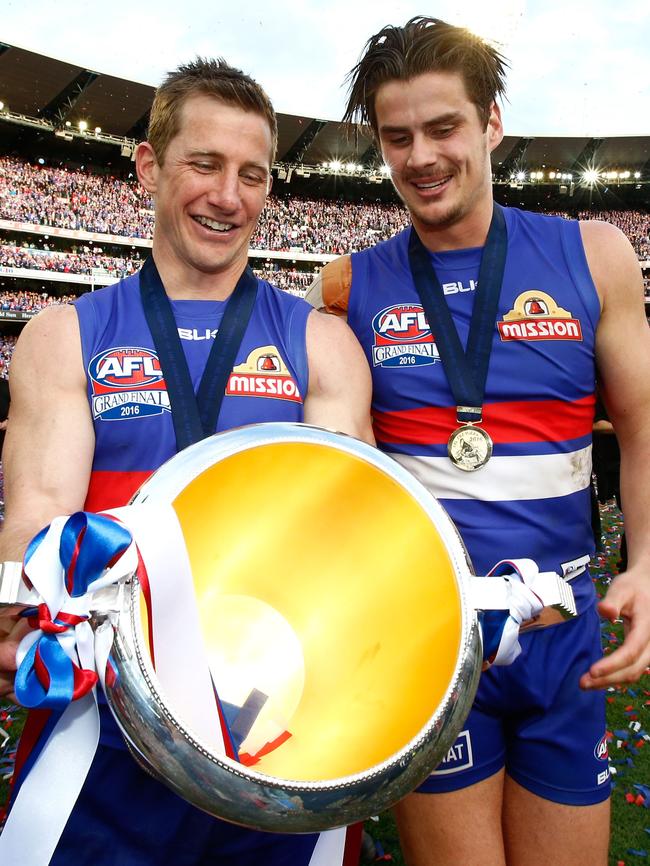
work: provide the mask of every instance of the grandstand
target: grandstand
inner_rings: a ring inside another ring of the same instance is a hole
[[[20,327],[44,305],[65,302],[78,294],[115,281],[139,268],[151,245],[153,214],[151,201],[134,176],[133,155],[136,143],[144,138],[154,88],[102,74],[0,43],[0,329],[11,345]],[[286,290],[302,294],[322,265],[336,256],[362,248],[397,232],[408,221],[370,136],[339,122],[280,114],[278,156],[273,168],[274,190],[252,240],[251,263],[256,272]],[[493,155],[493,175],[497,200],[504,204],[613,222],[629,235],[644,270],[650,313],[650,137],[560,138],[506,136]]]

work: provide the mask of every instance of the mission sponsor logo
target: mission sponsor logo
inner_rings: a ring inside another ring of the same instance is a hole
[[[274,346],[265,346],[253,350],[248,356],[246,362],[234,367],[227,384],[226,394],[230,396],[253,396],[287,400],[295,402],[303,402],[297,385],[279,354],[278,349]]]
[[[580,321],[572,316],[570,312],[558,306],[549,294],[536,290],[530,290],[520,294],[515,300],[513,308],[497,324],[502,341],[539,341],[543,340],[582,341],[582,334]]]
[[[151,350],[139,347],[119,347],[106,350],[94,356],[89,364],[88,370],[92,389],[91,404],[94,418],[108,421],[135,418],[148,417],[170,411],[169,399],[157,354]]]
[[[373,366],[396,367],[432,365],[441,359],[422,306],[418,304],[399,304],[382,309],[372,320],[374,339],[372,350]]]

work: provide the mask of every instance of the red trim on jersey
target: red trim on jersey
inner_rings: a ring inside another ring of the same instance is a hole
[[[342,866],[358,866],[360,858],[362,834],[363,832],[363,823],[357,823],[346,828],[346,838]]]
[[[572,402],[556,400],[532,401],[516,401],[483,405],[483,425],[495,443],[566,441],[588,435],[592,428],[595,399],[594,394]],[[455,407],[426,407],[392,412],[373,412],[375,437],[378,441],[391,443],[439,445],[446,444],[452,431],[458,426]]]
[[[93,512],[97,512],[126,505],[131,499],[140,486],[150,477],[152,471],[134,471],[130,472],[108,471],[93,471],[90,480],[84,510]]]

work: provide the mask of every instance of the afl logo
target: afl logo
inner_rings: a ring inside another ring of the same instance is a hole
[[[125,347],[110,349],[94,357],[89,364],[89,374],[94,383],[105,388],[116,389],[134,389],[153,385],[162,382],[162,373],[157,355],[150,350],[143,348]]]
[[[435,364],[439,359],[439,354],[422,306],[418,304],[398,304],[384,309],[377,313],[372,320],[372,328],[374,332],[374,341],[372,349],[373,365],[390,368],[401,368]]]
[[[608,749],[606,735],[605,733],[595,746],[594,753],[595,757],[599,760],[604,761],[608,759]]]
[[[170,403],[158,357],[152,350],[139,347],[113,347],[102,352],[93,357],[89,364],[88,369],[92,390],[92,412],[95,419],[106,421],[115,421],[149,417],[170,411]]]
[[[374,318],[372,324],[373,330],[379,337],[401,343],[414,341],[421,341],[425,336],[430,335],[430,330],[425,314],[421,305],[405,304],[400,304],[382,310]]]

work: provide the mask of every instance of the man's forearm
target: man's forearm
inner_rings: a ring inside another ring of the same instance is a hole
[[[46,522],[37,526],[35,521],[29,521],[6,521],[0,533],[0,562],[11,561],[21,561],[29,541],[42,529]]]
[[[620,476],[621,498],[624,514],[625,530],[628,548],[629,566],[645,561],[650,570],[650,463],[647,458],[647,436],[638,434],[633,441],[627,442],[621,450],[621,463]]]

